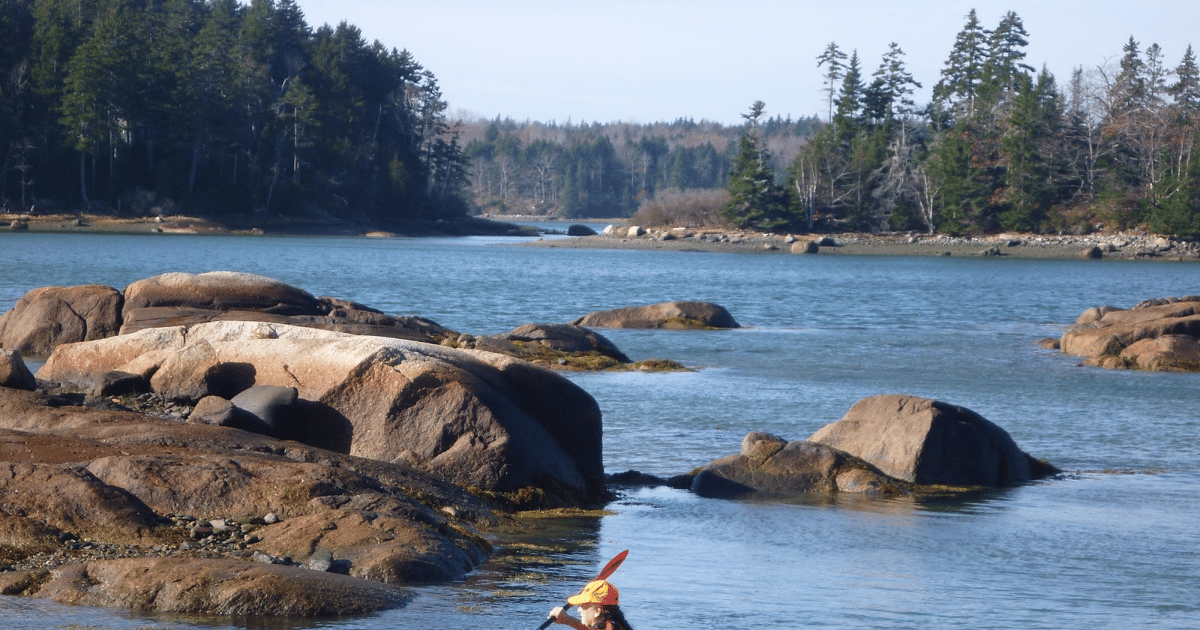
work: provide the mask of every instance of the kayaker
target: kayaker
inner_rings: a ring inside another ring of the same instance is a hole
[[[579,607],[581,620],[577,620],[565,612],[563,607],[556,607],[549,614],[550,619],[556,623],[569,626],[577,630],[632,630],[618,604],[618,589],[606,580],[597,580],[588,584],[578,595],[568,598],[568,604]]]

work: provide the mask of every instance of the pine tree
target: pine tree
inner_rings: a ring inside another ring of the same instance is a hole
[[[137,92],[135,64],[147,57],[134,43],[136,34],[140,32],[126,2],[118,0],[108,6],[92,25],[90,38],[75,50],[67,64],[60,122],[67,130],[80,157],[79,183],[81,197],[85,205],[91,204],[88,183],[90,173],[93,189],[105,178],[98,175],[96,158],[102,147],[107,158],[99,164],[106,167],[108,179],[114,175],[118,139],[129,134],[132,108],[132,98]],[[93,157],[90,172],[86,165],[86,156]],[[124,56],[131,50],[135,52],[133,59]]]

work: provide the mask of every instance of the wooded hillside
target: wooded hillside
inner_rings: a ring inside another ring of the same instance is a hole
[[[462,214],[466,164],[445,114],[446,105],[435,77],[406,51],[364,41],[358,28],[348,24],[310,28],[295,0],[153,0],[3,0],[0,8],[0,145],[4,149],[0,196],[7,208],[25,210],[35,206],[133,213],[185,212],[211,216],[251,213],[326,215],[385,223]]]

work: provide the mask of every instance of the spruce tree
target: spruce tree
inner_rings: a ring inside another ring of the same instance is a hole
[[[941,72],[942,77],[932,90],[935,102],[945,109],[950,109],[955,117],[968,117],[974,115],[975,102],[984,74],[984,65],[987,60],[989,31],[983,28],[973,8],[966,17],[967,22],[956,38],[954,46]]]
[[[817,67],[826,66],[825,76],[827,100],[829,109],[828,118],[831,122],[833,118],[833,109],[838,88],[843,78],[846,67],[845,62],[847,58],[846,54],[840,50],[835,41],[831,42],[823,53],[817,57]]]
[[[1014,98],[1011,112],[1005,123],[1005,130],[1001,140],[1001,152],[1005,167],[1003,173],[1005,207],[997,218],[1002,229],[1019,231],[1043,231],[1050,206],[1059,198],[1055,186],[1060,180],[1063,167],[1052,146],[1063,133],[1063,108],[1053,76],[1044,68],[1033,86],[1023,86]]]
[[[839,93],[836,112],[833,118],[833,124],[840,139],[847,143],[859,132],[862,122],[862,116],[864,89],[859,58],[856,49],[850,57],[850,62],[843,77],[842,85]]]
[[[1021,77],[1026,77],[1036,69],[1022,61],[1027,56],[1024,50],[1028,43],[1028,35],[1019,16],[1014,11],[1009,11],[1002,18],[996,29],[990,33],[988,41],[989,46],[988,57],[983,69],[984,75],[984,83],[994,91],[997,97],[1007,93],[1015,92],[1021,84]]]
[[[1191,45],[1189,45],[1180,63],[1175,70],[1176,82],[1170,86],[1169,91],[1174,99],[1174,103],[1183,121],[1193,121],[1200,111],[1200,71]]]
[[[749,114],[742,114],[747,123],[747,128],[739,140],[738,151],[731,169],[727,189],[732,197],[723,210],[723,214],[730,222],[739,227],[772,230],[781,228],[789,224],[791,220],[787,192],[775,182],[775,175],[768,165],[769,155],[759,136],[758,122],[765,109],[765,104],[760,100],[752,104]]]
[[[904,52],[897,43],[892,42],[884,55],[880,66],[873,75],[882,82],[882,87],[887,101],[886,120],[891,121],[897,118],[909,116],[915,113],[915,104],[912,98],[913,91],[922,87],[921,83],[917,82],[906,68],[904,60]]]

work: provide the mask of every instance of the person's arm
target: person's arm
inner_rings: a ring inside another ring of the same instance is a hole
[[[548,617],[556,623],[569,626],[577,630],[589,630],[583,623],[566,613],[563,607],[559,606],[551,610]]]

